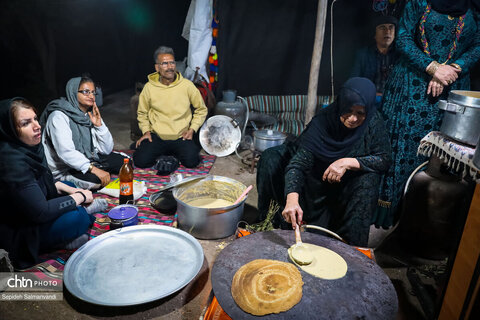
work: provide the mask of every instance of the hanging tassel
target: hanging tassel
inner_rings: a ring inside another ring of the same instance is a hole
[[[387,209],[391,207],[391,202],[378,199],[378,204],[380,207],[387,208]]]

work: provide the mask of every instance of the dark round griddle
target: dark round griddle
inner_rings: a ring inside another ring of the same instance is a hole
[[[302,242],[323,246],[336,252],[344,258],[348,266],[347,274],[343,278],[335,280],[325,280],[317,278],[301,270],[303,282],[303,295],[301,301],[288,311],[277,314],[267,315],[261,318],[277,319],[395,319],[398,308],[398,302],[396,292],[393,285],[388,277],[376,263],[354,248],[337,240],[305,231],[302,235]],[[288,256],[287,249],[295,243],[294,230],[275,230],[266,232],[259,232],[237,239],[220,252],[213,266],[211,277],[213,291],[221,307],[233,319],[258,319],[258,317],[245,312],[237,306],[231,294],[231,285],[234,274],[243,265],[256,259],[270,259],[287,262],[291,262]]]

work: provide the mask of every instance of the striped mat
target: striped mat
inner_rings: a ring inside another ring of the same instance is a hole
[[[273,129],[298,136],[303,131],[304,127],[307,104],[307,95],[289,95],[281,96],[259,95],[252,96],[248,96],[245,98],[250,111],[274,115],[277,119],[278,122],[262,129]],[[331,96],[317,96],[316,109],[328,106],[333,100]]]

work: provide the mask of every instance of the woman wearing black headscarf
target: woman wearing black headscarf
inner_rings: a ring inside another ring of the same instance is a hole
[[[290,145],[286,144],[265,150],[261,155],[257,173],[257,184],[259,197],[258,204],[261,219],[265,219],[271,198],[284,207],[282,213],[283,219],[295,228],[297,223],[304,221],[326,227],[339,234],[350,243],[359,246],[368,246],[368,236],[371,219],[377,200],[380,175],[388,169],[390,158],[390,147],[382,118],[375,109],[376,86],[368,79],[355,77],[350,79],[343,85],[335,102],[320,111],[312,120],[294,144]],[[276,224],[286,225],[277,214]]]
[[[62,247],[72,249],[79,246],[88,241],[87,229],[95,219],[90,213],[105,210],[106,200],[96,200],[92,203],[92,193],[88,190],[77,189],[60,182],[54,182],[53,177],[48,167],[41,142],[41,130],[35,109],[29,102],[22,98],[13,99],[0,101],[0,202],[4,207],[0,212],[0,247],[7,251],[14,267],[22,269],[35,264],[40,252]]]

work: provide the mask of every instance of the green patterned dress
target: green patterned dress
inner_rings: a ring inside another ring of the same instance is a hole
[[[396,43],[400,56],[388,79],[384,93],[382,111],[390,137],[393,163],[382,182],[379,205],[373,219],[375,224],[386,228],[392,226],[398,219],[400,213],[398,209],[405,184],[410,174],[427,159],[417,156],[417,149],[422,138],[431,131],[438,130],[440,125],[443,114],[437,107],[439,99],[447,99],[449,90],[468,90],[470,86],[470,70],[480,57],[480,32],[478,32],[478,15],[470,9],[464,16],[464,26],[457,42],[456,37],[457,24],[459,17],[451,17],[433,10],[426,16],[425,33],[431,55],[424,53],[420,33],[419,22],[427,7],[427,1],[421,0],[412,0],[407,3],[402,17],[399,23],[399,29]],[[431,78],[425,71],[426,67],[434,60],[444,64],[447,59],[455,41],[456,47],[451,58],[446,64],[457,63],[462,69],[458,79],[450,87],[445,87],[441,97],[433,98],[426,94],[428,84]]]

